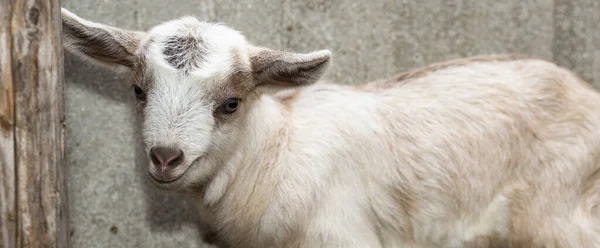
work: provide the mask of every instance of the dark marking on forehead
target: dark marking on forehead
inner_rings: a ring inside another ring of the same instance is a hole
[[[205,62],[205,58],[209,50],[204,46],[201,38],[192,36],[171,36],[166,39],[163,44],[164,46],[162,52],[166,61],[178,70],[182,70],[186,73],[193,69],[198,68],[201,64]]]

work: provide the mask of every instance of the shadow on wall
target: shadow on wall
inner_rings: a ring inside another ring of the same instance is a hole
[[[139,178],[140,185],[131,185],[135,187],[141,187],[144,194],[144,204],[146,208],[145,220],[139,220],[146,222],[151,232],[176,233],[183,225],[196,226],[201,241],[206,227],[200,219],[195,209],[196,204],[191,197],[182,193],[169,192],[159,189],[153,185],[149,178],[147,169],[148,163],[144,149],[141,134],[142,115],[135,105],[133,91],[129,90],[128,73],[120,73],[102,66],[90,65],[74,54],[65,50],[65,64],[67,69],[65,72],[66,82],[71,82],[81,88],[111,100],[128,104],[136,115],[131,124],[134,130],[133,137],[135,147],[130,149],[135,152],[135,171],[130,173]]]

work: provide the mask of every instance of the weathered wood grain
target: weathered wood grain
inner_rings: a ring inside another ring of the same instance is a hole
[[[12,70],[11,53],[10,16],[9,14],[12,7],[9,0],[0,0],[0,86],[0,247],[16,247],[15,197],[16,193],[15,186],[14,141],[14,112]]]
[[[64,134],[63,59],[60,35],[60,12],[58,0],[0,0],[2,23],[0,37],[2,83],[0,105],[0,125],[2,129],[0,139],[0,161],[2,165],[0,172],[0,195],[2,216],[0,216],[0,237],[3,247],[69,247],[67,193],[65,178],[66,169],[65,164]]]

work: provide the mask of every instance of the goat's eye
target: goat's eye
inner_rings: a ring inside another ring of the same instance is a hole
[[[239,105],[239,101],[241,100],[235,98],[231,98],[227,100],[226,100],[222,106],[224,113],[230,114],[236,111]]]
[[[142,101],[146,100],[146,96],[143,90],[138,86],[134,85],[134,91],[137,99],[141,101]]]

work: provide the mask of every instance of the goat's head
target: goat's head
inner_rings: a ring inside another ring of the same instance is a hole
[[[156,185],[162,188],[177,189],[187,189],[205,181],[218,169],[218,161],[222,161],[235,146],[247,113],[257,99],[256,92],[257,87],[272,85],[297,86],[312,84],[321,77],[329,61],[330,51],[324,50],[305,54],[277,51],[250,45],[239,32],[223,25],[203,22],[191,17],[186,17],[161,24],[145,32],[125,30],[84,20],[62,9],[63,43],[66,49],[96,61],[125,67],[131,69],[133,89],[132,96],[137,98],[143,111],[143,137],[149,160],[149,173]]]

